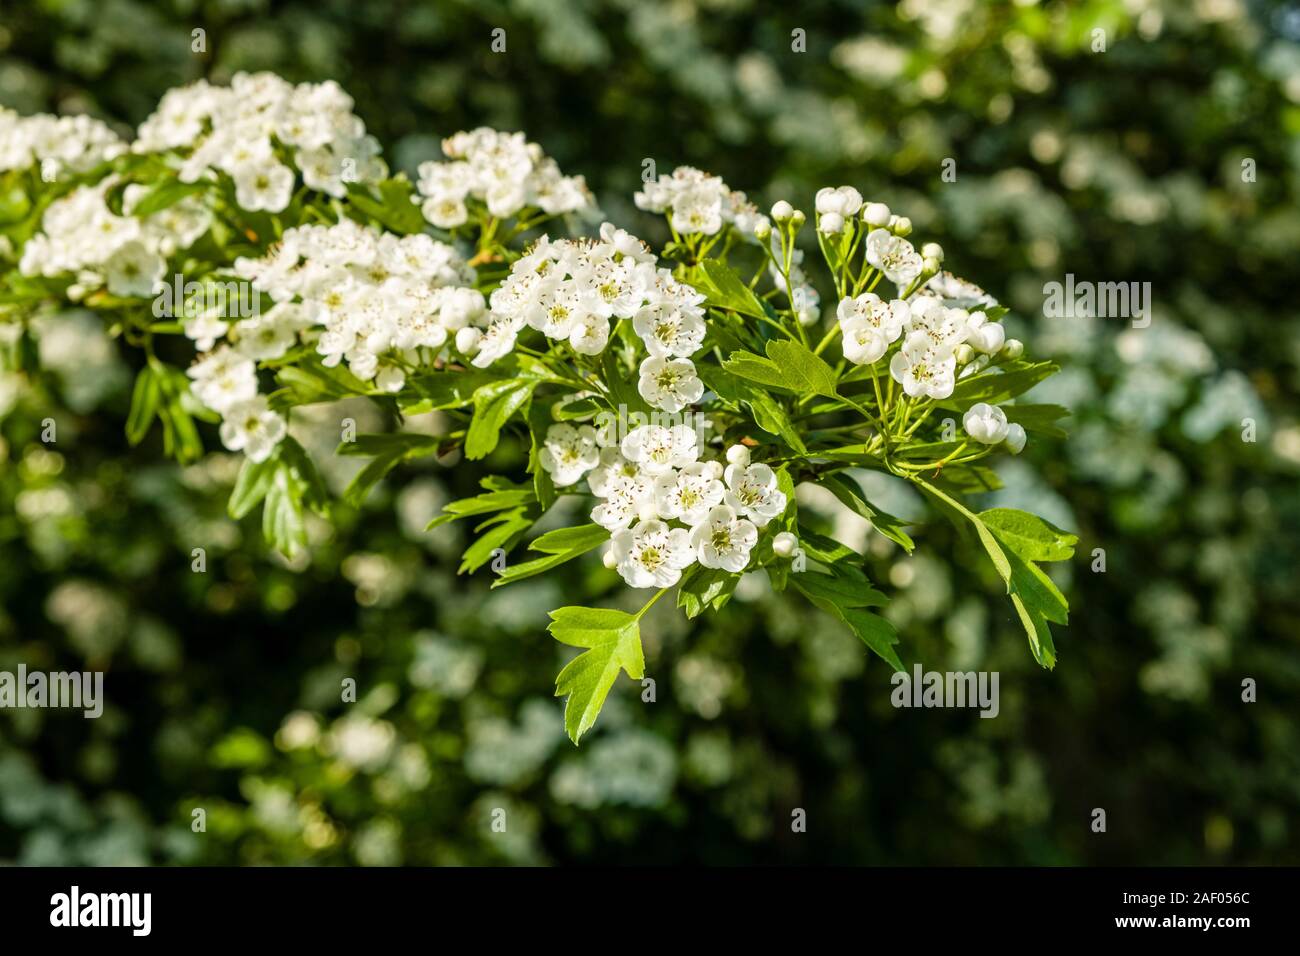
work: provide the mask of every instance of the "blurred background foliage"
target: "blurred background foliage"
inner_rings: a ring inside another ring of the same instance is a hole
[[[1300,863],[1300,420],[1300,318],[1294,295],[1300,226],[1300,4],[1230,0],[904,0],[899,4],[820,0],[790,6],[741,0],[460,1],[6,0],[0,4],[0,102],[23,111],[88,112],[129,127],[174,84],[265,68],[295,80],[338,79],[398,169],[436,155],[441,136],[480,124],[527,131],[571,173],[585,173],[610,216],[649,235],[658,228],[630,207],[646,161],[703,166],[763,203],[786,197],[807,209],[819,185],[847,183],[911,216],[918,235],[944,243],[950,266],[1011,305],[1008,326],[1065,369],[1034,396],[1074,407],[1069,436],[1007,463],[991,503],[1017,503],[1080,533],[1079,555],[1062,579],[1074,609],[1055,673],[1041,671],[969,546],[933,524],[910,559],[832,502],[805,500],[842,541],[870,552],[873,577],[888,584],[905,659],[932,668],[1000,671],[1001,715],[892,709],[888,672],[846,630],[747,581],[727,611],[693,627],[663,604],[644,628],[655,702],[624,680],[581,749],[567,744],[551,688],[563,654],[544,631],[547,610],[564,603],[618,603],[625,595],[598,566],[493,592],[455,574],[459,529],[421,530],[443,501],[471,490],[472,475],[451,460],[397,473],[336,529],[314,526],[312,554],[293,567],[264,554],[257,527],[224,517],[238,459],[221,453],[181,469],[123,441],[130,371],[93,316],[75,312],[46,321],[40,379],[0,373],[0,668],[105,669],[108,707],[97,722],[53,710],[0,712],[0,862],[396,864],[746,862],[1132,864]],[[1154,322],[1042,318],[1044,282],[1150,280]],[[354,464],[331,454],[341,413],[372,431],[384,422],[364,404],[294,425],[340,489]],[[872,488],[891,512],[919,514],[920,505],[890,487]],[[38,440],[43,418],[58,420],[58,442]],[[356,679],[358,702],[340,703],[340,681]],[[1107,810],[1108,833],[1090,831],[1093,807]],[[807,810],[807,833],[790,832],[794,808]],[[1242,702],[1243,679],[1258,681],[1258,702]],[[207,572],[191,571],[193,548],[206,548]],[[491,52],[493,29],[506,30],[506,53]],[[193,809],[205,809],[207,832],[192,832]],[[522,469],[508,448],[493,464]]]

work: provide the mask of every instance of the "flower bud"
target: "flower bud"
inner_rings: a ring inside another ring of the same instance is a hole
[[[1017,423],[1012,423],[1008,427],[1005,443],[1012,454],[1019,454],[1026,445],[1027,437],[1024,427]]]
[[[479,329],[472,327],[461,328],[456,334],[455,343],[457,348],[462,354],[469,355],[475,354],[478,350],[482,334]]]
[[[612,549],[607,549],[603,554],[602,559],[604,567],[613,570],[616,566],[617,562]]]
[[[935,242],[927,242],[922,246],[921,253],[923,257],[935,259],[939,262],[943,262],[944,258],[944,252],[942,246]]]
[[[771,208],[771,217],[776,223],[783,224],[789,221],[793,217],[794,209],[788,201],[780,200],[775,203]]]
[[[796,231],[802,228],[806,221],[806,216],[804,212],[796,209],[791,217],[790,221],[793,228]]]
[[[888,225],[891,219],[891,212],[888,206],[882,203],[871,203],[864,207],[862,218],[866,224],[874,228],[882,228]]]
[[[761,219],[754,228],[753,233],[756,239],[761,242],[767,242],[771,235],[771,224],[767,219]]]
[[[839,213],[826,213],[821,216],[818,224],[818,228],[820,232],[826,235],[836,235],[842,232],[845,224],[844,219]]]
[[[1008,339],[1002,347],[1000,353],[1001,357],[1012,360],[1020,358],[1024,351],[1023,343],[1017,339]]]
[[[705,463],[706,474],[711,478],[715,480],[721,480],[724,474],[724,468],[721,462],[715,460]]]
[[[972,361],[975,355],[975,352],[971,345],[963,343],[956,348],[954,355],[958,366],[963,366]]]
[[[905,237],[911,234],[912,230],[912,224],[909,217],[895,216],[891,218],[890,230],[898,237]]]
[[[796,536],[789,532],[780,532],[774,537],[772,545],[774,553],[780,557],[790,557],[798,547],[798,540]]]
[[[730,447],[726,453],[726,458],[729,464],[743,468],[748,466],[750,462],[750,451],[746,446],[737,444]]]
[[[930,275],[938,273],[941,268],[941,260],[927,256],[922,259],[923,272]]]

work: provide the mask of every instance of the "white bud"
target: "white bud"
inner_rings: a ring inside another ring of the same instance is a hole
[[[806,221],[806,214],[801,210],[795,209],[790,220],[792,226],[796,231],[802,228]]]
[[[923,272],[927,274],[932,275],[940,271],[941,267],[941,260],[927,256],[922,261]]]
[[[826,213],[821,216],[818,224],[818,228],[820,232],[826,235],[835,235],[841,233],[844,227],[844,219],[839,213]]]
[[[935,259],[941,263],[944,259],[944,252],[942,246],[935,242],[927,242],[922,246],[921,253],[923,257]]]
[[[780,200],[775,203],[771,208],[771,218],[778,223],[783,223],[787,222],[793,217],[794,209],[788,201]]]
[[[882,203],[871,203],[864,207],[862,217],[866,224],[874,228],[882,228],[888,225],[891,219],[891,212],[888,206]]]
[[[1014,454],[1019,454],[1026,445],[1027,437],[1025,430],[1019,423],[1012,423],[1008,427],[1005,443],[1010,451]]]
[[[975,352],[971,345],[963,343],[955,350],[954,354],[957,365],[962,366],[967,364],[974,358]]]
[[[775,554],[781,557],[788,557],[793,554],[798,545],[798,540],[796,536],[789,532],[780,532],[774,537],[772,546]]]
[[[472,327],[461,328],[456,334],[455,343],[457,348],[462,354],[471,355],[477,352],[482,335],[479,329]]]
[[[729,464],[743,468],[749,465],[751,456],[749,449],[745,446],[737,444],[730,447],[726,453],[726,458]]]
[[[765,242],[770,238],[771,232],[771,224],[766,219],[762,219],[754,228],[754,237],[761,242]]]
[[[716,461],[710,461],[705,464],[706,470],[706,474],[711,478],[717,480],[722,479],[724,472],[724,468],[721,462]]]
[[[1023,343],[1019,340],[1015,339],[1010,339],[1005,342],[1001,349],[1001,356],[1012,360],[1020,358],[1024,351]]]
[[[891,229],[898,237],[905,237],[911,234],[912,230],[912,224],[910,218],[896,216],[891,218]]]
[[[603,554],[602,561],[605,568],[610,569],[615,569],[617,562],[612,549],[606,549],[606,550]]]

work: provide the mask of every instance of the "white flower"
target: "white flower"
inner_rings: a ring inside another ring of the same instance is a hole
[[[277,313],[274,309],[265,315],[239,322],[236,326],[239,351],[253,359],[262,360],[278,358],[284,355],[294,343],[296,339],[296,329],[281,318],[282,313]]]
[[[478,350],[471,364],[478,368],[485,368],[513,350],[517,338],[518,328],[514,320],[507,317],[493,314],[488,325],[478,343]]]
[[[612,532],[625,528],[654,506],[654,479],[638,472],[629,476],[621,473],[602,484],[601,502],[594,507],[591,513],[592,521]]]
[[[838,215],[843,219],[851,218],[857,214],[863,203],[863,198],[857,190],[850,186],[843,186],[836,188],[826,187],[818,191],[816,195],[816,209],[817,213],[824,216],[830,214]]]
[[[641,396],[652,406],[670,412],[677,412],[700,399],[704,392],[703,384],[696,374],[694,364],[688,359],[675,359],[651,356],[640,363],[638,389]]]
[[[621,450],[624,457],[638,465],[641,471],[653,478],[668,473],[671,469],[684,467],[695,462],[698,456],[695,431],[685,425],[666,426],[652,424],[638,427],[627,434],[622,441]]]
[[[784,513],[787,503],[786,495],[779,489],[777,476],[769,466],[762,464],[732,464],[725,469],[725,478],[728,489],[725,499],[726,504],[735,509],[738,514],[753,520],[758,527],[765,527],[772,519]]]
[[[893,378],[900,383],[908,396],[915,397],[922,394],[932,399],[941,400],[950,397],[955,386],[955,372],[956,360],[950,349],[946,354],[932,350],[924,333],[917,331],[909,335],[900,351],[894,354],[890,364],[890,371]]]
[[[539,464],[548,473],[557,487],[566,487],[573,484],[599,464],[600,456],[595,430],[590,426],[576,427],[562,423],[549,426],[538,456]]]
[[[886,302],[872,293],[865,293],[854,298],[847,297],[841,300],[837,309],[837,316],[843,332],[843,352],[849,361],[859,365],[870,364],[882,357],[890,345],[901,337],[904,325],[910,319],[910,310],[907,302],[900,300]]]
[[[681,576],[681,571],[694,561],[689,531],[682,529],[670,529],[662,520],[641,521],[635,528],[618,531],[611,537],[611,548],[618,571],[628,585],[638,588],[665,588],[676,584]]]
[[[624,457],[619,448],[605,447],[600,450],[599,462],[587,477],[590,492],[597,497],[606,497],[619,480],[635,480],[641,473],[636,463]],[[598,430],[598,441],[601,434]]]
[[[196,398],[206,406],[222,414],[231,407],[253,400],[257,393],[256,369],[253,361],[228,346],[222,346],[212,352],[205,354],[186,373],[193,379],[192,391]]]
[[[235,176],[236,200],[241,207],[251,211],[262,210],[273,213],[283,211],[291,199],[295,177],[292,170],[280,163],[269,165],[251,165],[240,169]]]
[[[594,355],[601,353],[607,345],[610,332],[610,323],[608,319],[596,313],[585,313],[573,324],[569,337],[570,346],[579,354]]]
[[[638,311],[633,321],[633,329],[646,345],[647,350],[652,357],[671,357],[687,358],[699,350],[705,336],[706,328],[703,319],[693,311],[685,311],[676,308],[646,307]]]
[[[663,474],[655,482],[655,504],[659,516],[664,519],[678,519],[687,524],[694,525],[704,520],[710,509],[722,502],[726,487],[715,476],[708,463],[697,462],[683,467],[680,471]]]
[[[914,334],[923,333],[930,349],[942,356],[966,341],[971,331],[970,318],[965,310],[945,307],[939,299],[928,296],[919,296],[910,304],[909,342]]]
[[[867,261],[876,268],[881,270],[888,279],[900,288],[907,286],[920,275],[922,268],[922,259],[909,241],[894,235],[885,229],[875,229],[868,234],[865,253]]]
[[[243,450],[248,458],[255,463],[265,461],[279,442],[284,438],[287,430],[284,418],[269,409],[266,398],[259,395],[249,400],[237,403],[226,409],[220,429],[220,435],[224,445],[233,452]]]
[[[693,528],[690,536],[691,544],[701,565],[731,572],[743,571],[748,562],[750,553],[758,538],[758,530],[751,521],[738,517],[735,510],[727,505],[720,505],[709,510],[704,521]]]
[[[142,242],[133,240],[119,247],[108,260],[105,267],[108,290],[114,295],[124,297],[145,297],[153,295],[166,270],[166,261]]]
[[[983,444],[996,445],[1008,437],[1008,424],[1005,412],[1000,408],[984,403],[977,403],[967,410],[963,419],[963,427],[974,440]]]
[[[977,351],[991,356],[1001,350],[1005,341],[1005,329],[1000,323],[988,320],[987,315],[982,311],[976,311],[969,314],[967,340]]]
[[[1005,442],[1009,450],[1014,454],[1019,454],[1025,446],[1027,440],[1027,436],[1024,427],[1017,423],[1013,423],[1008,426]]]

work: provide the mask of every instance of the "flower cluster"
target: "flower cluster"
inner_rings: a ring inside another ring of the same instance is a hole
[[[507,133],[485,128],[457,133],[443,141],[443,152],[448,161],[422,163],[419,168],[418,197],[414,197],[426,219],[437,228],[453,229],[469,221],[468,200],[476,200],[484,205],[491,216],[501,219],[513,217],[531,206],[552,216],[594,209],[594,202],[582,176],[564,176],[553,159],[546,156],[538,144],[528,142],[523,133]]]
[[[639,209],[666,214],[673,229],[682,234],[716,235],[726,223],[733,225],[743,236],[752,237],[770,227],[770,222],[746,197],[743,192],[730,190],[721,178],[707,174],[693,167],[680,166],[671,174],[646,183],[644,189],[635,194],[634,201]]]
[[[295,303],[307,325],[324,327],[315,345],[327,368],[345,360],[350,373],[391,393],[403,388],[407,369],[420,362],[420,348],[438,354],[453,336],[479,319],[485,311],[484,297],[472,287],[474,272],[453,248],[422,234],[399,237],[344,220],[333,226],[304,225],[286,231],[277,245],[262,259],[237,259],[234,272],[277,303]],[[241,341],[257,341],[264,333],[274,340],[277,333],[258,326],[241,332]]]
[[[76,277],[69,296],[77,300],[93,290],[106,286],[110,294],[121,297],[150,297],[166,272],[166,257],[181,249],[186,249],[208,230],[212,217],[198,198],[187,198],[144,218],[132,214],[132,210],[148,190],[144,185],[130,184],[123,191],[123,215],[114,214],[105,196],[118,182],[111,176],[92,186],[82,186],[50,204],[41,218],[42,231],[31,238],[24,247],[18,267],[23,274],[51,277],[72,274]]]
[[[236,73],[229,87],[217,87],[202,81],[169,91],[140,128],[132,150],[139,153],[191,149],[178,174],[183,182],[193,182],[215,169],[233,177],[238,205],[247,210],[283,211],[290,202],[295,182],[295,166],[307,186],[340,198],[347,194],[347,182],[376,182],[386,174],[378,142],[366,133],[364,124],[352,111],[353,99],[334,82],[289,84],[272,73]]]
[[[701,348],[705,332],[702,304],[705,297],[673,276],[672,270],[656,267],[656,257],[641,241],[608,223],[601,226],[600,241],[550,240],[544,237],[512,265],[511,273],[490,297],[491,309],[483,336],[471,345],[478,350],[472,364],[485,368],[513,349],[516,335],[527,326],[553,340],[567,342],[574,352],[587,356],[602,353],[609,342],[611,322],[627,318],[649,354],[639,367],[639,393],[652,407],[675,413],[702,397],[704,388],[689,357]]]
[[[60,117],[43,114],[23,118],[12,110],[0,108],[0,172],[25,169],[35,164],[39,165],[43,179],[56,180],[65,172],[82,173],[127,151],[127,144],[104,123],[84,115]]]
[[[612,533],[605,561],[632,587],[668,587],[678,582],[684,569],[698,561],[703,567],[737,573],[745,570],[761,529],[786,510],[787,501],[770,466],[751,462],[749,450],[740,444],[728,449],[726,467],[719,461],[701,461],[697,434],[687,425],[646,424],[631,430],[618,445],[605,445],[596,428],[562,423],[549,426],[539,460],[557,486],[568,487],[586,475],[589,491],[599,502],[590,513],[594,522]]]

